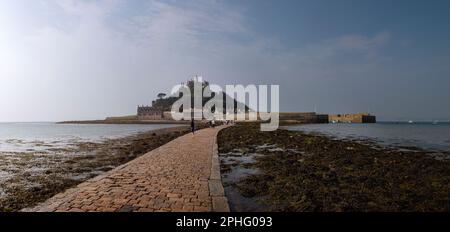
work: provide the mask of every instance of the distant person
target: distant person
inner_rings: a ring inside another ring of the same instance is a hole
[[[195,124],[194,119],[191,119],[191,131],[193,135],[195,131]]]

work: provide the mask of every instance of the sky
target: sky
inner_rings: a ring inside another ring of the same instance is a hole
[[[450,41],[450,1],[378,0],[310,0],[277,1],[261,0],[194,1],[120,0],[0,0],[0,121],[49,121],[99,119],[110,116],[135,114],[137,105],[149,104],[159,92],[169,92],[172,87],[196,75],[218,85],[235,84],[276,84],[280,86],[280,111],[315,111],[322,113],[372,112],[381,120],[450,120]]]

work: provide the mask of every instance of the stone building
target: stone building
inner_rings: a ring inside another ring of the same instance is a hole
[[[370,113],[359,113],[355,114],[339,114],[329,115],[329,121],[333,123],[376,123],[376,117],[373,115],[368,114]]]
[[[138,106],[137,111],[137,116],[139,120],[162,120],[163,118],[163,113],[161,113],[161,110],[157,110],[155,107],[151,106]]]

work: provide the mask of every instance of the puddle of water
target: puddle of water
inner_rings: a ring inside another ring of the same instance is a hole
[[[262,145],[258,145],[254,147],[258,150],[271,149],[276,148],[278,147],[274,144],[264,144]]]
[[[233,212],[252,212],[265,211],[266,207],[264,206],[259,202],[260,198],[247,198],[242,196],[236,188],[231,186],[226,186],[228,187],[224,187],[225,193],[228,199],[230,210]]]
[[[73,180],[85,180],[104,173],[103,171],[93,171],[89,172],[81,173],[77,175],[73,174],[75,175],[70,175],[70,177],[69,178]]]
[[[246,154],[234,152],[223,154],[219,154],[219,158],[222,166],[229,166],[230,170],[226,172],[222,172],[222,180],[224,184],[225,195],[227,196],[229,202],[230,210],[233,211],[263,211],[265,207],[258,202],[259,198],[250,198],[242,196],[238,190],[233,184],[238,182],[243,179],[251,175],[259,174],[260,172],[258,169],[249,167],[244,164],[251,164],[255,162],[255,158],[263,155],[256,153],[248,153]]]

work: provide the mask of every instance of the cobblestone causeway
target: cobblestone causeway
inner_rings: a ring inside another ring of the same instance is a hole
[[[196,132],[195,136],[191,133],[178,138],[148,153],[110,171],[80,184],[73,188],[56,195],[45,202],[31,209],[24,209],[24,211],[61,212],[84,212],[95,211],[108,212],[112,211],[119,212],[128,212],[132,211],[143,212],[170,212],[213,211],[213,206],[209,186],[209,180],[211,173],[212,155],[214,148],[217,133],[222,127],[204,129]]]

